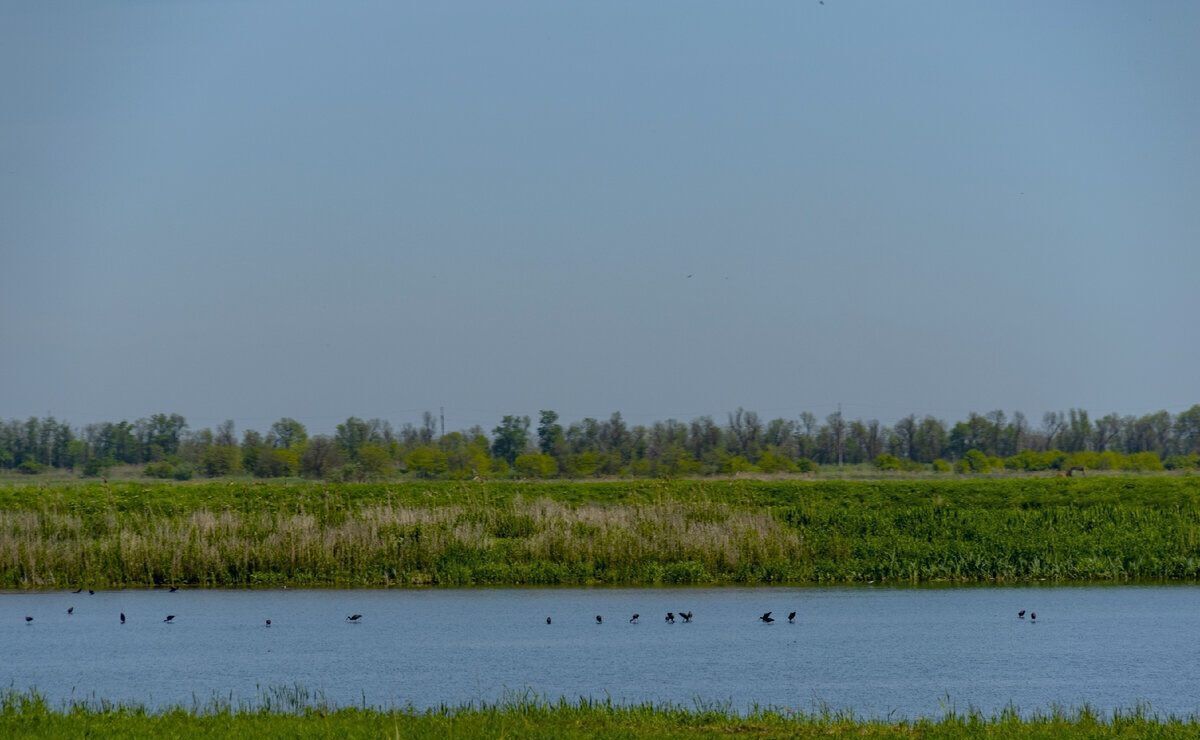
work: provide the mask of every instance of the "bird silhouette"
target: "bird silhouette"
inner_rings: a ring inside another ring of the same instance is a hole
[[[666,614],[665,621],[668,623],[675,623],[675,616],[673,612],[669,612]]]
[[[172,623],[175,617],[175,615],[167,615],[163,622],[168,623]]]
[[[597,624],[602,624],[603,619],[601,615],[596,615],[595,619]]]
[[[91,589],[89,589],[88,592],[89,595],[94,595],[95,593],[95,591]]]
[[[1023,609],[1018,612],[1018,618],[1019,618],[1023,619],[1027,611]]]
[[[771,617],[771,612],[765,612],[759,619],[765,623],[769,624],[775,621],[773,617]]]
[[[271,625],[272,624],[272,620],[270,619],[266,619],[265,622],[265,626],[269,628]]]
[[[347,621],[353,623],[357,623],[361,619],[363,615],[355,613],[357,614],[350,615],[346,617]]]
[[[126,615],[122,612],[120,614],[120,624],[125,624],[126,620]]]
[[[794,623],[795,617],[797,613],[796,611],[793,611],[788,614],[788,619],[789,623]]]
[[[1031,621],[1036,621],[1037,617],[1036,612],[1031,612],[1030,615]]]
[[[168,589],[170,593],[174,593],[178,591],[180,589],[176,586],[172,586]]]
[[[689,623],[692,621],[693,613],[690,611],[686,612],[680,612],[679,614],[683,619],[685,623]]]
[[[638,613],[634,613],[628,622],[633,623],[637,623],[640,616]]]
[[[77,594],[79,594],[81,593],[83,589],[81,588],[75,590],[71,593]]]
[[[27,616],[23,619],[25,619],[26,624],[28,624],[32,623],[33,619],[33,617],[31,616]]]
[[[68,616],[69,615],[72,615],[74,610],[74,607],[69,607],[67,611]]]
[[[548,625],[552,624],[552,620],[551,617],[547,616],[545,622]]]

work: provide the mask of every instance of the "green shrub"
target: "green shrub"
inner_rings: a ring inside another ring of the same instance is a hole
[[[1200,468],[1200,454],[1194,453],[1184,455],[1173,455],[1167,458],[1164,462],[1164,468],[1171,470],[1194,470]]]
[[[166,461],[157,461],[147,464],[143,470],[143,474],[147,477],[163,479],[169,479],[173,478],[175,471],[174,465]]]
[[[529,478],[549,478],[555,476],[558,471],[557,461],[552,456],[538,453],[527,453],[515,457],[514,466],[519,475]]]
[[[932,461],[931,468],[934,472],[943,473],[951,472],[953,468],[949,462],[943,459],[939,458]]]
[[[34,460],[25,460],[19,465],[17,467],[18,472],[28,475],[34,475],[43,472],[46,468],[46,466]]]

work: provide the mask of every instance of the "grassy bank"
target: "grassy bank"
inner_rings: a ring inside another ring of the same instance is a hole
[[[136,707],[101,707],[82,705],[54,708],[36,696],[9,693],[0,704],[0,735],[12,737],[213,737],[472,738],[514,737],[525,738],[680,738],[742,736],[794,738],[844,736],[871,738],[1190,738],[1200,737],[1200,725],[1194,720],[1159,719],[1140,711],[1101,716],[1085,710],[1020,717],[1014,712],[987,717],[977,714],[950,714],[937,719],[905,721],[870,721],[837,714],[798,714],[762,711],[741,715],[719,709],[689,709],[659,706],[618,707],[607,703],[549,703],[522,701],[475,708],[442,709],[433,711],[305,708],[289,711],[218,706],[205,709],[176,709],[155,713]]]
[[[1080,479],[987,479],[940,481],[679,481],[620,482],[328,484],[312,483],[66,484],[0,487],[0,588],[37,588],[138,586],[174,583],[207,586],[300,585],[374,586],[508,584],[808,583],[1063,580],[1200,579],[1200,477],[1108,477]]]

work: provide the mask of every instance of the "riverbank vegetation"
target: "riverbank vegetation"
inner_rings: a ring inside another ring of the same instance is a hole
[[[428,482],[348,484],[252,482],[200,483],[78,483],[0,486],[0,588],[38,588],[151,586],[167,584],[233,587],[285,585],[376,586],[928,583],[1160,579],[1200,579],[1200,476],[974,479],[938,481],[810,481]]]
[[[373,738],[385,736],[412,738],[607,738],[786,737],[941,738],[1193,738],[1200,734],[1197,719],[1160,718],[1143,708],[1106,715],[1086,709],[1022,715],[1014,710],[986,716],[977,712],[950,712],[938,718],[902,720],[870,720],[832,711],[800,712],[767,709],[738,713],[722,706],[689,708],[665,705],[618,705],[607,701],[551,702],[523,699],[494,704],[428,710],[402,709],[337,708],[318,705],[288,706],[235,706],[223,701],[201,706],[152,711],[140,706],[82,703],[54,707],[36,695],[9,691],[0,700],[0,735],[33,738],[98,737],[312,737]]]
[[[953,425],[932,416],[906,416],[889,426],[872,419],[849,419],[840,410],[821,419],[811,413],[765,421],[753,412],[737,409],[723,424],[706,415],[684,423],[673,419],[646,425],[628,425],[618,412],[605,419],[586,418],[564,426],[554,410],[541,411],[535,427],[528,416],[505,415],[489,435],[481,426],[446,433],[443,421],[427,411],[419,422],[395,427],[385,420],[350,417],[337,426],[334,436],[313,435],[297,420],[283,417],[264,431],[245,429],[239,439],[232,420],[210,428],[192,429],[179,414],[158,414],[138,420],[89,424],[80,429],[50,417],[0,422],[0,469],[30,475],[56,470],[87,477],[106,477],[114,465],[136,466],[145,477],[182,480],[197,477],[305,478],[346,481],[412,479],[677,478],[747,474],[805,475],[824,467],[864,466],[880,473],[983,474],[1084,470],[1141,472],[1200,469],[1200,404],[1176,415],[1163,411],[1137,417],[1112,414],[1093,420],[1084,409],[1047,413],[1036,426],[1019,413],[974,413]]]

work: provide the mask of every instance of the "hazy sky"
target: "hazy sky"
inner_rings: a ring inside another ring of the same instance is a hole
[[[971,410],[1179,411],[1200,398],[1200,2],[812,2],[370,3],[319,3],[0,3],[0,418],[51,413],[78,423],[177,410],[198,428],[229,418],[258,429],[287,414],[322,432],[352,413],[403,422],[444,404],[448,427],[493,426],[501,414],[555,408],[568,420],[620,410],[635,422],[748,408],[769,416],[833,411],[889,421],[912,410],[956,418]]]

